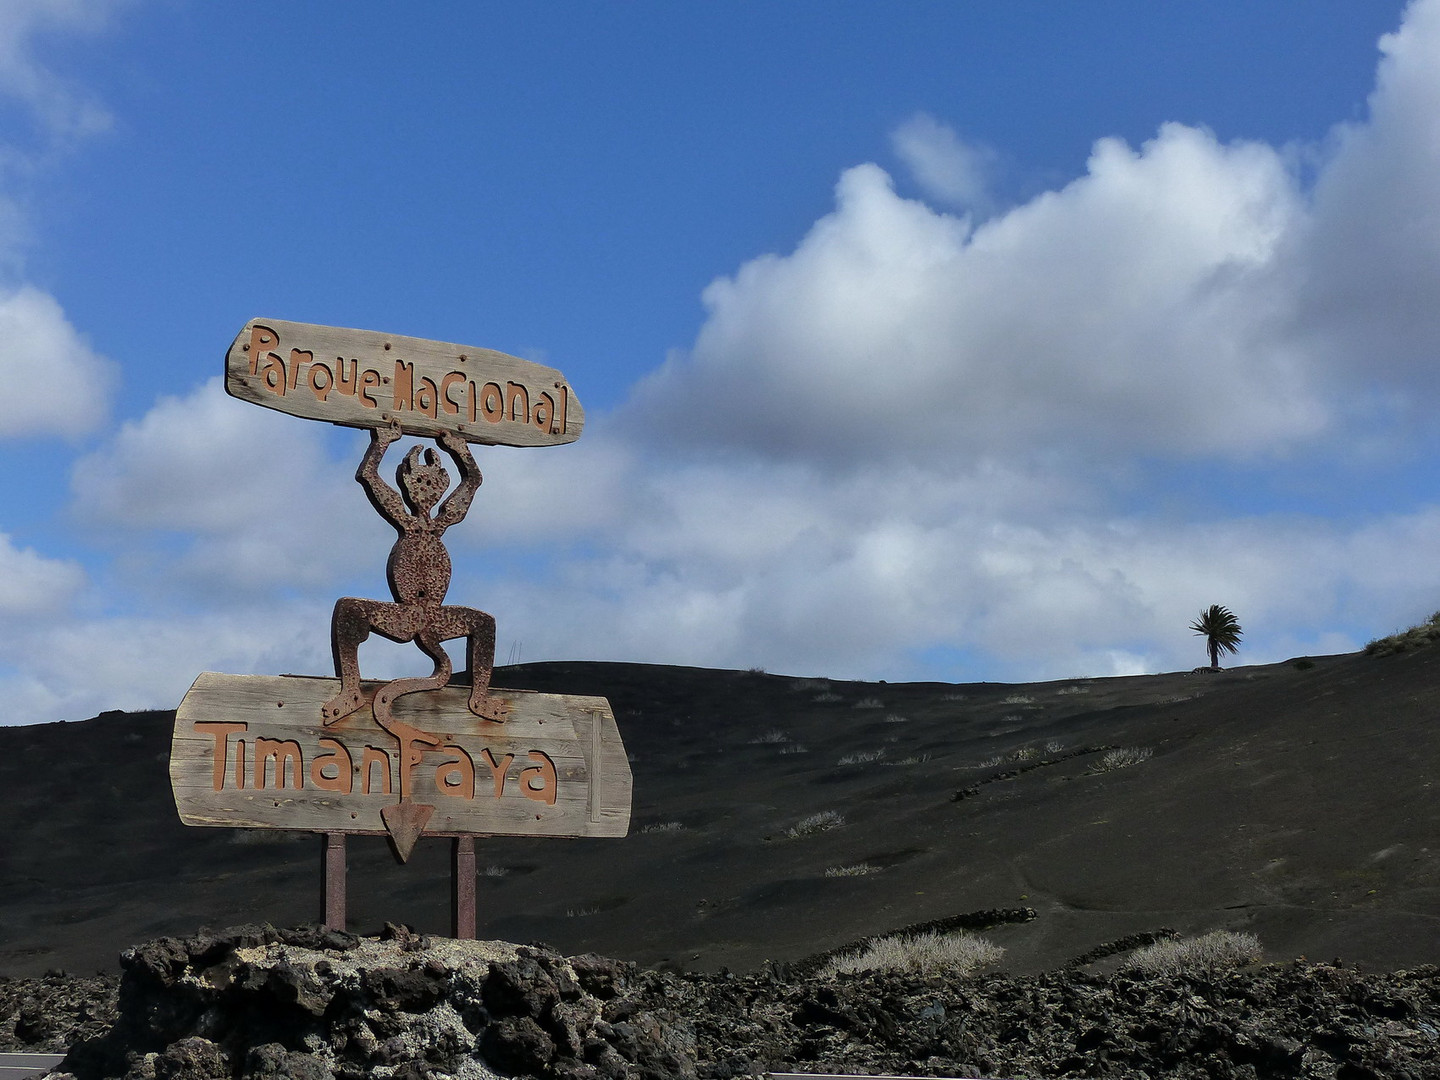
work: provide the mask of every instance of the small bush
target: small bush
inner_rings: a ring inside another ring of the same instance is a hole
[[[964,701],[968,698],[965,694],[956,692],[948,692],[941,696],[943,701],[956,702]]]
[[[1373,640],[1367,644],[1364,650],[1366,654],[1380,656],[1396,654],[1411,649],[1426,646],[1440,639],[1440,611],[1437,611],[1423,622],[1408,629],[1386,637]]]
[[[1051,755],[1062,753],[1065,749],[1065,745],[1056,740],[1050,740],[1045,743],[1044,748],[1045,753]]]
[[[977,764],[975,768],[986,769],[998,768],[1005,763],[1005,757],[997,755]]]
[[[884,709],[884,703],[879,699],[875,697],[866,697],[855,702],[852,708],[861,709]]]
[[[815,695],[811,700],[816,703],[832,703],[842,701],[842,695],[828,690]]]
[[[826,868],[825,877],[830,878],[855,877],[868,875],[879,872],[880,868],[867,863],[849,865]]]
[[[479,872],[479,876],[494,879],[500,879],[506,877],[510,873],[509,868],[501,865],[496,865],[492,864],[485,867]]]
[[[922,753],[917,755],[911,755],[905,758],[899,759],[890,763],[897,766],[906,766],[924,763],[930,760],[930,753]]]
[[[1137,950],[1124,964],[1124,969],[1149,974],[1171,975],[1185,973],[1212,973],[1220,968],[1235,967],[1259,961],[1263,955],[1258,939],[1253,934],[1218,930],[1195,938],[1160,941]]]
[[[1012,694],[1003,699],[1000,703],[1010,705],[1023,705],[1033,703],[1033,697],[1021,694]]]
[[[1005,950],[982,938],[966,933],[942,935],[932,932],[910,936],[896,935],[879,939],[856,953],[843,954],[830,960],[821,971],[821,975],[832,976],[842,973],[855,973],[871,971],[890,971],[909,974],[944,974],[956,977],[967,977],[982,968],[997,963]]]
[[[783,755],[809,753],[808,748],[801,744],[796,743],[782,748],[779,752]]]
[[[786,831],[786,836],[793,839],[813,835],[843,826],[845,822],[843,815],[833,810],[827,810],[810,815],[802,819]]]
[[[776,745],[783,744],[789,741],[789,735],[781,729],[773,728],[753,737],[750,741],[750,745]]]
[[[862,751],[844,755],[837,761],[837,765],[844,766],[873,763],[884,758],[886,751],[882,748],[871,751]]]
[[[684,827],[683,823],[676,821],[669,821],[661,823],[652,823],[641,828],[639,832],[643,834],[664,833],[672,833],[682,831]]]
[[[1021,747],[1011,752],[1010,756],[1010,760],[1015,761],[1028,761],[1034,759],[1037,755],[1036,750],[1032,747]]]
[[[1090,688],[1078,685],[1071,685],[1057,690],[1058,695],[1081,695],[1090,693]]]
[[[1095,770],[1103,772],[1113,771],[1144,762],[1152,756],[1152,750],[1147,747],[1123,747],[1106,752],[1095,766]]]
[[[887,724],[897,724],[909,722],[909,718],[892,712],[884,717],[883,722]]]

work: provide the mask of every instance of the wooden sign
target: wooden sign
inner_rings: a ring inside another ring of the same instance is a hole
[[[419,830],[430,835],[498,834],[570,837],[621,837],[628,832],[632,784],[628,760],[608,702],[603,698],[491,689],[504,706],[504,722],[479,719],[467,709],[468,687],[452,686],[397,698],[389,730],[379,727],[369,704],[328,726],[322,720],[320,707],[340,689],[338,679],[292,676],[246,676],[203,673],[177,709],[170,761],[171,782],[181,818],[188,825],[295,829],[331,833],[396,833],[387,815],[400,805],[426,811]],[[370,698],[380,683],[364,683],[361,687]]]
[[[226,389],[232,396],[296,416],[373,430],[397,420],[404,434],[431,438],[452,431],[472,443],[518,446],[542,446],[574,442],[585,424],[583,409],[562,374],[555,369],[489,349],[367,331],[257,318],[249,321],[232,343],[226,358]]]

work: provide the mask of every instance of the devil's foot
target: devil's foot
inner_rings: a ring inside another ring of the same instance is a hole
[[[471,694],[468,704],[469,710],[478,717],[498,722],[503,722],[508,712],[508,704],[501,699],[483,692],[476,691]]]
[[[348,691],[343,691],[320,707],[323,724],[329,725],[357,710],[364,702],[363,696],[359,689]]]

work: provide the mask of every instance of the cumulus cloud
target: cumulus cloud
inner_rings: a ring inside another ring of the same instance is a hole
[[[1171,124],[1137,152],[1112,138],[1097,142],[1085,176],[971,230],[968,221],[897,196],[887,174],[874,164],[852,168],[839,180],[836,210],[817,224],[791,255],[759,257],[705,291],[708,318],[690,352],[674,357],[639,389],[632,410],[663,427],[666,438],[773,454],[843,462],[940,455],[964,462],[987,453],[1025,457],[1034,447],[1101,458],[1136,454],[1241,458],[1289,449],[1324,432],[1331,419],[1324,381],[1277,331],[1288,305],[1287,283],[1273,274],[1275,250],[1300,212],[1298,192],[1280,154],[1259,144],[1221,145],[1205,131]]]
[[[0,532],[0,617],[34,619],[62,613],[86,582],[85,571],[74,561],[48,558],[29,548],[18,548],[7,534]]]
[[[0,5],[0,98],[18,102],[35,122],[31,143],[0,145],[0,277],[22,281],[23,250],[30,237],[22,192],[42,163],[77,140],[105,127],[109,120],[104,110],[53,72],[36,57],[35,40],[48,31],[83,32],[101,27],[115,7],[96,0],[12,0]],[[115,367],[93,351],[66,318],[56,299],[31,285],[10,285],[0,280],[0,378],[9,386],[28,388],[23,407],[8,409],[0,421],[0,438],[56,433],[71,438],[95,430],[107,416]]]
[[[904,123],[892,135],[892,145],[916,181],[931,198],[984,217],[994,208],[989,189],[992,175],[998,164],[998,156],[993,149],[965,142],[951,129],[926,113],[919,113]]]
[[[1295,239],[1292,272],[1306,278],[1294,333],[1336,365],[1400,390],[1405,400],[1431,412],[1440,401],[1440,378],[1436,378],[1437,343],[1440,339],[1440,309],[1434,300],[1440,287],[1440,204],[1435,195],[1440,170],[1440,82],[1433,62],[1440,53],[1440,4],[1413,3],[1400,30],[1380,39],[1381,58],[1366,120],[1337,126],[1330,148],[1330,155],[1315,184],[1313,213]]]
[[[26,285],[8,295],[0,291],[0,380],[7,386],[28,388],[22,406],[6,409],[0,416],[0,438],[53,433],[73,437],[94,431],[106,418],[115,378],[115,366],[94,352],[69,322],[54,297]]]
[[[108,709],[173,709],[199,673],[208,669],[239,673],[270,673],[293,670],[325,672],[328,666],[327,609],[315,604],[293,602],[260,610],[219,609],[206,613],[83,617],[25,635],[7,636],[0,644],[0,724],[29,723],[61,719],[82,720]]]
[[[364,445],[357,437],[354,462],[338,461],[328,450],[325,427],[254,407],[228,397],[218,376],[184,397],[163,397],[142,419],[126,423],[110,440],[78,460],[72,472],[73,508],[78,519],[94,529],[151,543],[156,535],[168,533],[184,538],[180,555],[151,570],[212,596],[266,595],[292,588],[328,586],[351,576],[357,563],[377,557],[382,567],[387,531],[352,478]]]

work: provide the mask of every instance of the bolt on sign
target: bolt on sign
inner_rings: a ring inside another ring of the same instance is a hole
[[[479,609],[446,603],[452,567],[442,534],[464,518],[483,481],[469,444],[544,446],[573,442],[583,430],[584,409],[560,371],[492,350],[381,333],[255,318],[240,331],[226,355],[226,390],[237,398],[304,418],[369,429],[371,439],[356,475],[370,502],[398,533],[386,567],[392,599],[340,598],[330,620],[335,677],[200,674],[177,710],[170,761],[172,786],[181,819],[189,825],[310,830],[327,835],[326,923],[344,926],[344,835],[387,834],[403,863],[424,834],[455,837],[457,936],[474,936],[473,835],[624,836],[629,829],[632,777],[612,711],[606,699],[493,688],[495,619]],[[357,650],[372,633],[417,647],[434,663],[431,675],[380,682],[362,678]],[[435,441],[403,454],[391,484],[380,471],[389,447],[404,434]],[[457,686],[444,641],[464,639],[469,679]]]

